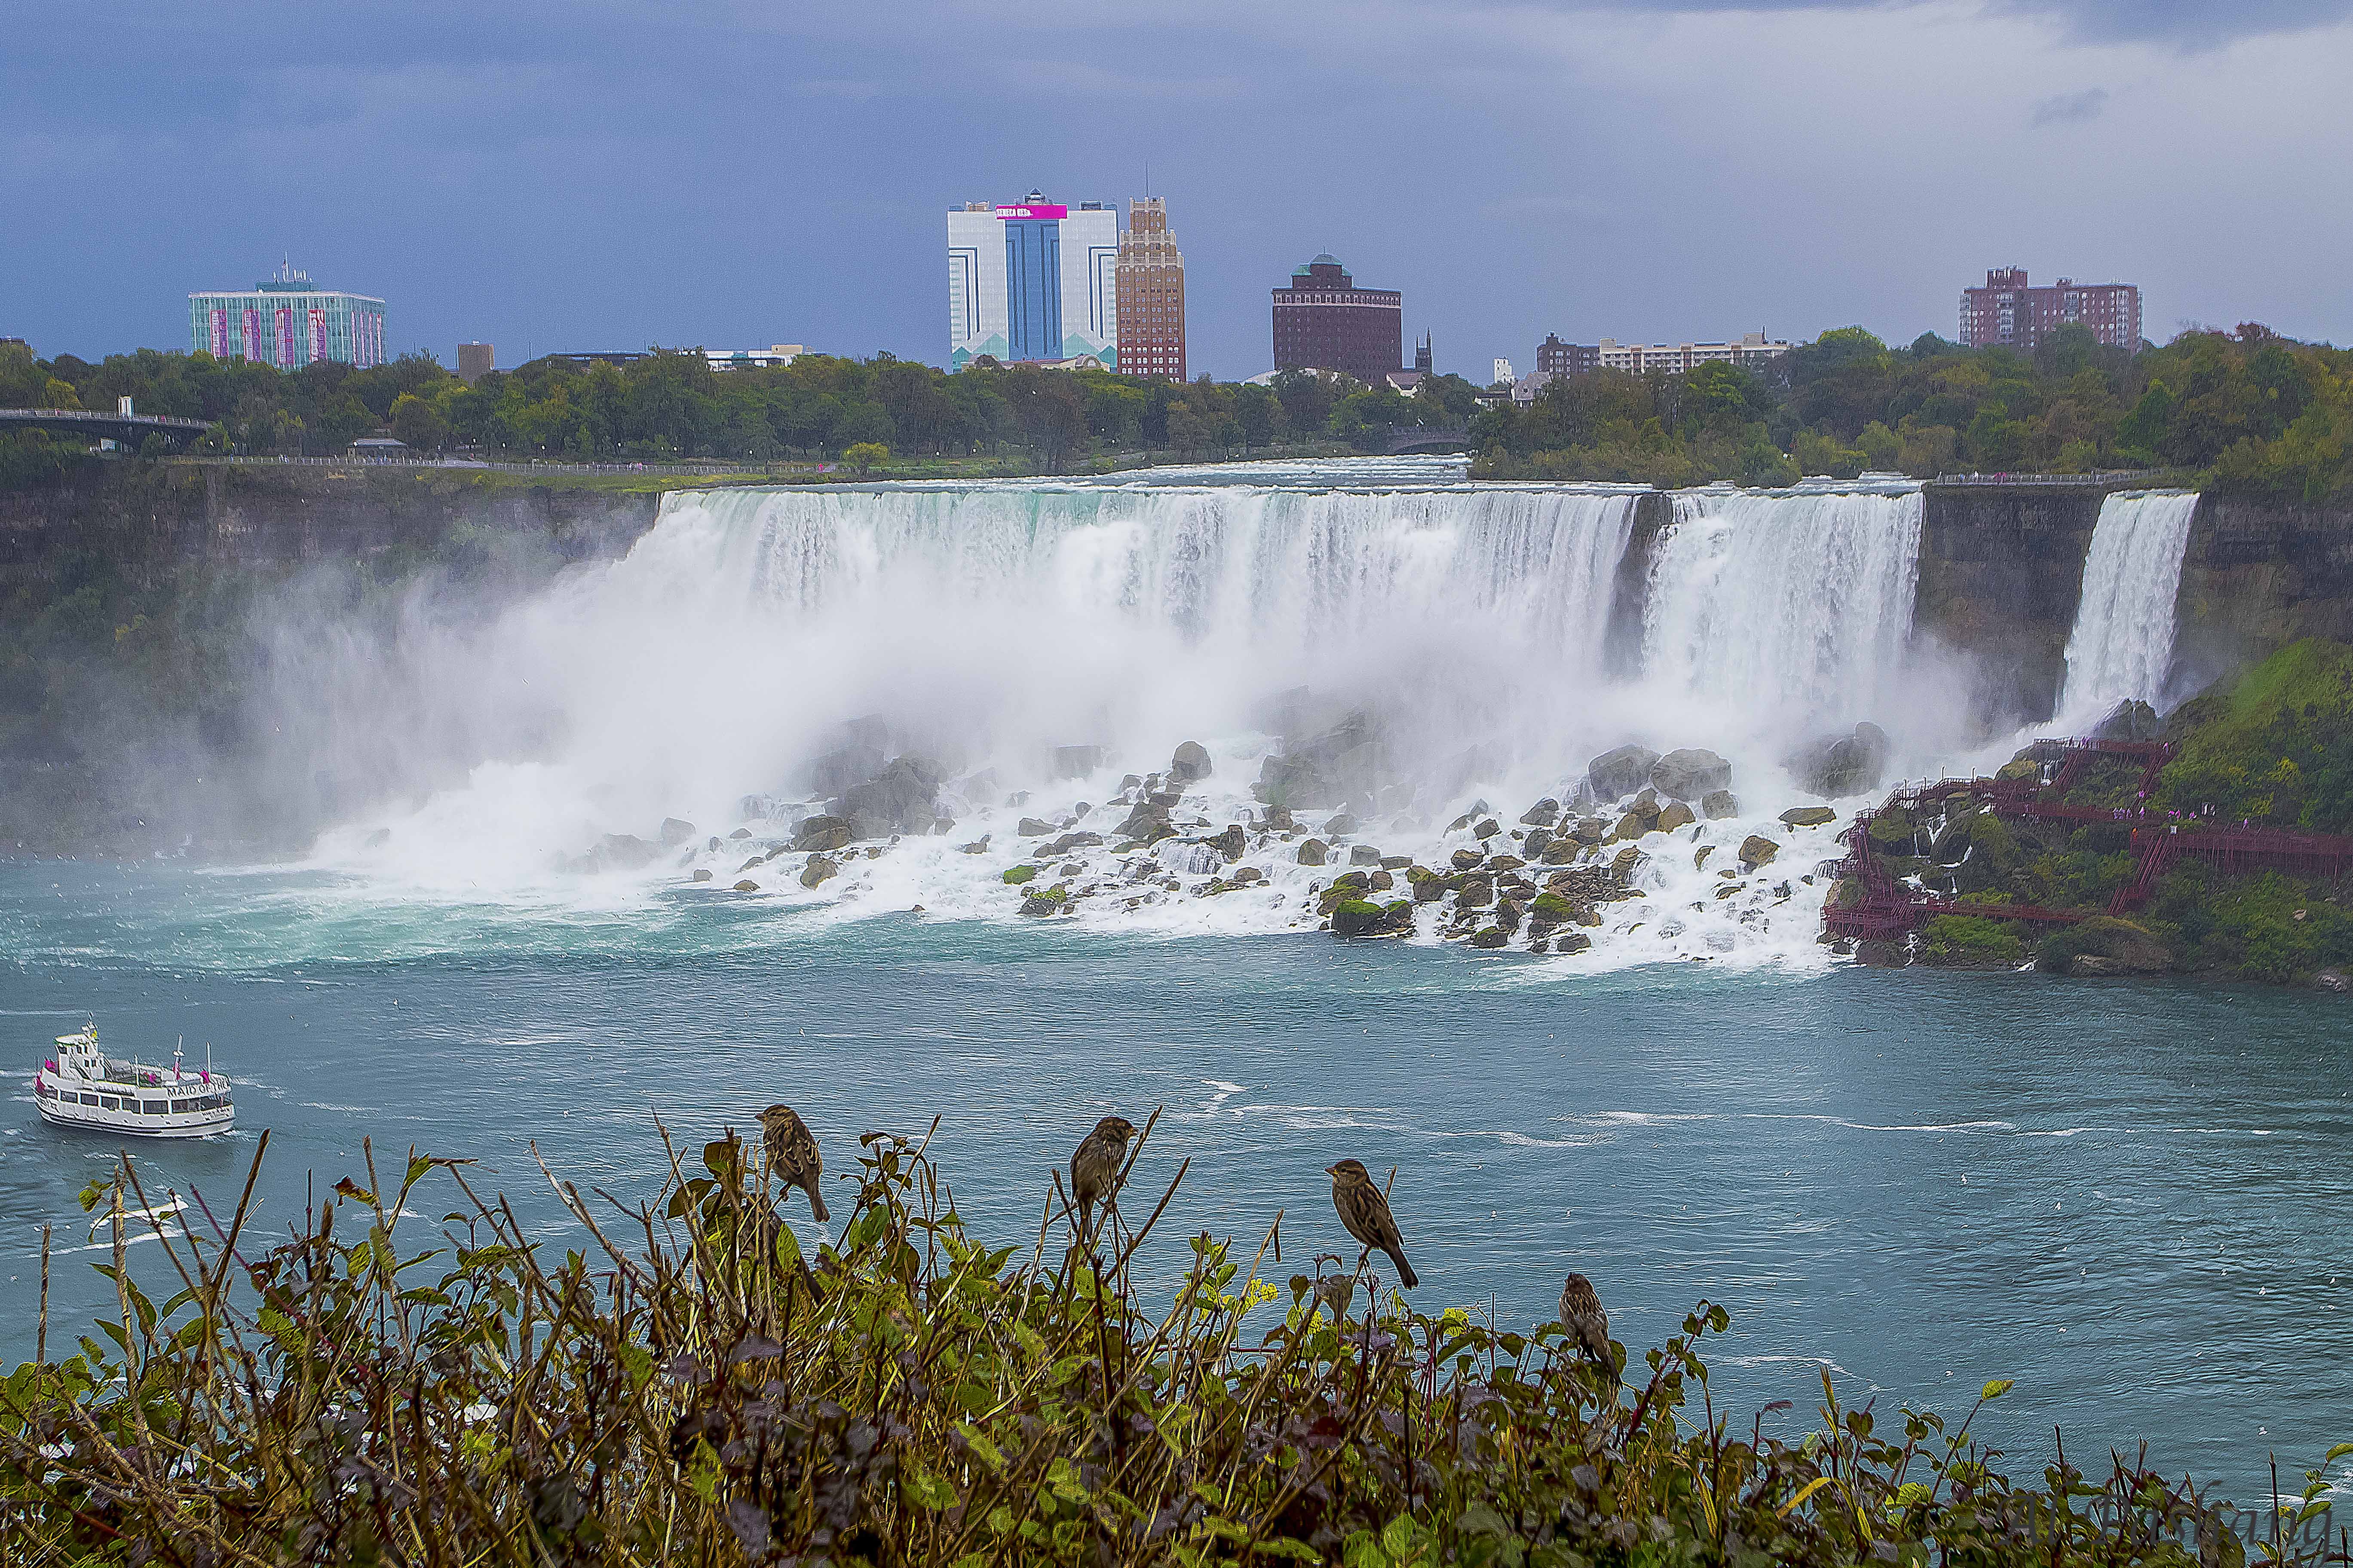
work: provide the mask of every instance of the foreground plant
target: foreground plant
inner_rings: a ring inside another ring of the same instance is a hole
[[[1073,1227],[1060,1187],[1029,1246],[992,1247],[969,1235],[925,1140],[869,1135],[841,1238],[807,1252],[776,1217],[765,1163],[731,1134],[673,1167],[659,1201],[634,1208],[549,1177],[591,1244],[557,1260],[454,1162],[414,1156],[389,1190],[369,1168],[266,1249],[247,1233],[254,1176],[225,1225],[210,1213],[161,1246],[178,1289],[159,1305],[123,1268],[125,1216],[155,1213],[131,1164],[84,1199],[114,1229],[117,1312],[61,1361],[26,1363],[0,1385],[0,1563],[565,1564],[1409,1563],[1972,1563],[2338,1562],[2316,1478],[2247,1542],[2190,1488],[2117,1458],[2098,1484],[2062,1460],[2036,1489],[2011,1485],[1960,1424],[1907,1410],[1889,1434],[1825,1384],[1820,1429],[1792,1447],[1715,1410],[1700,1347],[1727,1319],[1704,1301],[1638,1368],[1598,1366],[1553,1324],[1523,1335],[1456,1310],[1424,1316],[1368,1278],[1324,1268],[1271,1282],[1281,1218],[1249,1255],[1199,1236],[1173,1300],[1148,1304],[1130,1271],[1186,1171],[1134,1229],[1114,1215],[1081,1246],[1049,1245]],[[406,1253],[428,1183],[460,1197],[420,1250]]]

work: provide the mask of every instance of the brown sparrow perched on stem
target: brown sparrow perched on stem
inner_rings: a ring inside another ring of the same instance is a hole
[[[822,1224],[829,1217],[818,1187],[822,1171],[821,1154],[814,1136],[796,1112],[788,1106],[775,1103],[761,1113],[764,1139],[771,1170],[786,1186],[797,1186],[807,1193],[814,1219]]]
[[[1360,1254],[1360,1267],[1365,1255],[1377,1248],[1384,1252],[1395,1265],[1404,1286],[1409,1289],[1418,1286],[1418,1278],[1403,1254],[1401,1238],[1386,1197],[1360,1162],[1347,1158],[1325,1169],[1332,1177],[1335,1207],[1350,1235],[1365,1246],[1365,1254]]]
[[[1607,1314],[1590,1281],[1581,1273],[1568,1274],[1559,1301],[1559,1319],[1579,1352],[1593,1361],[1614,1384],[1618,1376],[1611,1347]]]
[[[1098,1203],[1108,1205],[1114,1198],[1128,1142],[1138,1131],[1132,1123],[1116,1115],[1104,1117],[1077,1148],[1070,1163],[1071,1195],[1079,1206],[1081,1236],[1090,1233],[1093,1209]]]

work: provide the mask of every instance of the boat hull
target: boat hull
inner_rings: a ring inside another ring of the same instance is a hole
[[[155,1116],[136,1112],[111,1111],[72,1104],[57,1104],[46,1099],[37,1101],[41,1116],[51,1125],[90,1132],[155,1139],[195,1139],[221,1134],[234,1130],[234,1110],[218,1112]]]

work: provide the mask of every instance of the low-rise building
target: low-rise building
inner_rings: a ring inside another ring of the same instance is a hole
[[[1287,287],[1271,289],[1272,347],[1275,369],[1316,369],[1340,372],[1371,386],[1382,385],[1390,373],[1402,367],[1402,298],[1398,291],[1359,289],[1344,265],[1329,254],[1320,254],[1293,271]]]
[[[1705,363],[1725,362],[1757,366],[1788,353],[1791,345],[1787,341],[1770,340],[1762,332],[1751,332],[1736,340],[1669,344],[1623,343],[1608,337],[1592,345],[1567,343],[1550,334],[1536,349],[1538,373],[1564,376],[1586,374],[1598,369],[1618,369],[1639,374],[1652,371],[1682,373]]]
[[[494,345],[485,342],[460,342],[457,350],[457,374],[460,380],[470,385],[495,369]]]

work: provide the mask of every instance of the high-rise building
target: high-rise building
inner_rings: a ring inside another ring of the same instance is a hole
[[[2122,283],[2083,285],[2063,277],[2053,285],[2031,287],[2024,268],[1988,269],[1985,285],[1964,289],[1959,310],[1959,342],[1970,347],[2002,345],[2031,352],[2045,334],[2065,324],[2082,324],[2103,344],[2134,350],[2141,340],[2141,299],[2138,286]]]
[[[1117,368],[1122,374],[1163,377],[1180,383],[1187,380],[1184,259],[1167,226],[1165,198],[1148,197],[1130,200],[1127,229],[1120,237],[1116,271]]]
[[[191,293],[191,349],[222,358],[240,357],[289,371],[322,359],[364,367],[385,363],[384,301],[380,299],[317,289],[303,273],[289,266],[249,290]]]
[[[1402,308],[1400,292],[1357,289],[1345,267],[1330,254],[1320,254],[1293,271],[1288,287],[1272,289],[1272,332],[1275,368],[1335,370],[1371,385],[1382,385],[1390,373],[1402,367]]]
[[[1004,363],[1067,361],[1083,356],[1098,358],[1107,370],[1117,366],[1119,230],[1117,213],[1101,203],[1055,204],[1035,190],[1020,204],[972,203],[948,213],[946,225],[952,371],[985,354]]]
[[[1512,362],[1506,358],[1498,357],[1493,359],[1491,384],[1509,386],[1516,378]]]
[[[459,379],[470,385],[495,369],[494,345],[484,342],[460,342],[457,350],[457,374]]]

